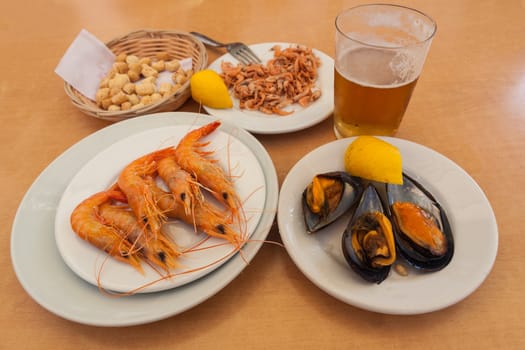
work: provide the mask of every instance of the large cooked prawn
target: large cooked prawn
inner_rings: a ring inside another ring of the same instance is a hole
[[[201,140],[219,127],[220,122],[216,121],[190,132],[184,136],[176,147],[169,147],[152,152],[132,161],[121,171],[115,184],[105,191],[96,194],[83,201],[71,214],[71,226],[78,235],[114,257],[131,265],[142,273],[141,261],[146,263],[158,272],[165,270],[157,281],[150,282],[129,292],[131,294],[153,283],[179,275],[193,272],[221,262],[238,252],[247,240],[246,220],[241,201],[236,193],[232,180],[211,155],[213,152],[203,149],[209,142]],[[162,227],[168,220],[173,218],[186,223],[206,235],[223,239],[225,241],[212,246],[200,246],[207,238],[182,251]],[[231,251],[213,262],[196,268],[179,270],[178,256],[196,251],[232,244]],[[170,190],[165,191],[165,184]]]
[[[230,178],[219,165],[217,161],[208,157],[212,152],[201,149],[210,143],[208,142],[199,142],[202,138],[210,134],[220,126],[220,121],[214,121],[190,132],[183,137],[175,149],[174,157],[177,163],[185,170],[194,176],[197,181],[210,191],[211,195],[230,209],[234,218],[240,219],[242,212],[242,203],[235,190],[233,183]]]
[[[100,217],[99,211],[100,206],[114,198],[121,198],[121,193],[117,191],[103,191],[94,194],[83,201],[74,209],[70,217],[71,226],[74,232],[81,238],[92,244],[98,248],[103,250],[116,259],[129,264],[142,273],[143,272],[139,258],[139,253],[133,249],[132,244],[126,239],[125,234],[116,228],[103,222]]]
[[[161,227],[166,217],[158,207],[153,196],[152,191],[149,189],[150,183],[145,179],[157,173],[158,161],[168,156],[173,154],[173,147],[167,148],[152,152],[141,157],[133,161],[126,166],[120,174],[117,182],[120,189],[126,196],[127,202],[144,229],[148,229],[155,235],[160,234]]]
[[[100,216],[107,224],[120,230],[125,233],[128,240],[132,243],[134,248],[140,252],[144,256],[146,260],[167,271],[171,268],[177,267],[177,258],[180,254],[175,244],[164,235],[160,234],[155,236],[147,229],[142,229],[132,211],[125,206],[108,203],[104,203],[100,208]]]
[[[187,213],[180,197],[175,196],[171,193],[166,192],[154,184],[150,187],[154,192],[157,199],[159,207],[163,210],[168,217],[178,219],[188,224],[193,226],[196,230],[200,230],[209,236],[221,238],[226,240],[238,247],[244,239],[243,234],[237,232],[231,228],[229,220],[216,208],[210,202],[200,201],[196,201],[191,213]]]
[[[180,167],[175,161],[174,157],[168,156],[158,161],[158,173],[171,192],[183,206],[186,215],[191,215],[196,202],[197,201],[202,201],[203,199],[202,193],[200,192],[199,185],[195,179],[187,172]]]

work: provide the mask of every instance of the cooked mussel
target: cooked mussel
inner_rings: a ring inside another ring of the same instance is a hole
[[[394,237],[391,223],[385,212],[377,190],[373,185],[369,184],[363,194],[349,224],[344,232],[342,240],[342,249],[345,257],[352,269],[364,279],[370,282],[380,283],[388,276],[391,266],[396,259],[396,253]]]
[[[337,171],[317,175],[313,177],[312,181],[303,192],[302,199],[304,217],[308,233],[312,233],[317,231],[333,222],[350,209],[357,201],[361,192],[361,187],[360,182],[345,172]]]
[[[444,268],[452,258],[454,250],[454,243],[451,228],[446,214],[443,208],[425,188],[415,180],[404,174],[402,185],[396,185],[386,184],[386,195],[392,218],[396,243],[400,254],[412,265],[422,270],[435,271]]]

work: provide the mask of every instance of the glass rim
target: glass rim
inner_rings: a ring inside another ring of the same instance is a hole
[[[425,13],[419,10],[406,6],[394,4],[382,3],[371,3],[369,4],[363,4],[348,8],[344,10],[337,15],[335,19],[335,25],[337,32],[344,36],[346,38],[363,45],[384,49],[397,49],[408,48],[424,44],[432,39],[437,31],[437,24],[435,20],[431,17]],[[419,40],[415,43],[407,45],[391,46],[387,46],[368,43],[368,42],[351,37],[353,36],[348,35],[342,31],[339,21],[342,15],[347,13],[353,10],[366,7],[373,7],[371,6],[390,7],[408,10],[412,12],[416,13],[424,17],[429,20],[433,28],[432,32],[428,36],[422,40]]]

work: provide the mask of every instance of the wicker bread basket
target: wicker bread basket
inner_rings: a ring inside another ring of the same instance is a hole
[[[105,45],[117,55],[124,53],[141,57],[155,57],[156,53],[167,52],[170,58],[181,59],[191,57],[194,73],[203,69],[207,66],[207,53],[203,44],[189,33],[174,31],[140,30],[112,40]],[[174,93],[156,102],[137,109],[118,111],[107,111],[97,106],[96,102],[86,97],[66,82],[65,90],[74,105],[86,114],[97,118],[112,121],[118,121],[151,113],[169,111],[173,111],[181,107],[191,95],[189,79]]]

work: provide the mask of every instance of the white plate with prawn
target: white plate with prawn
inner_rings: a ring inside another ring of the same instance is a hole
[[[266,134],[276,134],[292,132],[310,127],[326,119],[333,111],[333,76],[334,64],[332,58],[319,50],[312,49],[313,54],[319,59],[320,64],[317,70],[317,79],[315,83],[315,90],[321,93],[320,97],[308,105],[304,107],[297,103],[286,106],[283,110],[294,113],[287,115],[267,114],[257,110],[241,109],[239,105],[239,99],[232,97],[233,103],[233,108],[227,109],[215,109],[204,106],[205,110],[210,114],[222,120],[229,121],[253,133]],[[264,64],[275,57],[272,48],[277,45],[283,50],[298,45],[290,43],[260,43],[249,46]],[[238,61],[227,53],[210,64],[209,68],[220,74],[223,72],[221,65],[225,62],[237,65]]]
[[[174,288],[193,281],[214,270],[239,250],[259,223],[266,199],[264,174],[256,157],[248,147],[232,135],[217,129],[222,123],[215,121],[202,126],[179,125],[148,130],[130,136],[113,144],[88,162],[71,181],[64,193],[57,210],[55,229],[58,248],[67,265],[83,279],[106,290],[125,293],[150,292]],[[235,209],[234,215],[211,196],[216,193],[218,199],[228,198],[228,206]],[[120,262],[105,252],[120,251],[110,255],[117,257]],[[174,186],[173,195],[168,187],[168,183]],[[100,249],[86,242],[100,244]],[[210,142],[205,146],[195,147],[204,142]],[[140,216],[144,226],[137,219]]]
[[[168,112],[139,117],[113,124],[86,137],[64,152],[41,173],[28,190],[20,204],[13,223],[11,237],[11,257],[15,273],[23,288],[36,302],[49,311],[68,320],[84,324],[100,326],[127,326],[147,323],[163,319],[180,313],[198,305],[214,295],[240,274],[257,253],[269,231],[274,219],[277,205],[278,185],[274,165],[263,146],[250,134],[231,125],[223,124],[220,130],[233,135],[250,149],[256,157],[264,172],[266,199],[261,219],[251,236],[252,241],[242,247],[242,255],[236,254],[219,268],[191,283],[163,292],[137,294],[119,298],[108,297],[100,292],[98,288],[78,277],[63,261],[56,245],[54,223],[58,204],[66,187],[78,171],[91,159],[114,143],[137,133],[152,129],[184,125],[188,128],[210,122],[209,117],[201,114],[182,112]],[[62,291],[68,291],[64,299]]]
[[[315,175],[344,169],[343,153],[354,138],[337,140],[315,149],[300,160],[289,172],[281,187],[278,214],[278,224],[283,243],[294,262],[310,281],[330,295],[348,304],[371,311],[389,314],[417,314],[435,311],[452,305],[464,299],[480,286],[488,275],[496,258],[498,243],[498,232],[495,217],[489,202],[475,181],[462,169],[449,159],[426,147],[402,139],[384,137],[384,139],[399,148],[403,158],[403,170],[427,189],[446,210],[454,237],[454,254],[449,264],[444,269],[434,272],[420,272],[408,267],[408,276],[403,276],[392,269],[381,285],[365,281],[350,268],[343,254],[341,244],[344,230],[349,220],[350,213],[315,233],[307,234],[301,202],[302,193]]]

